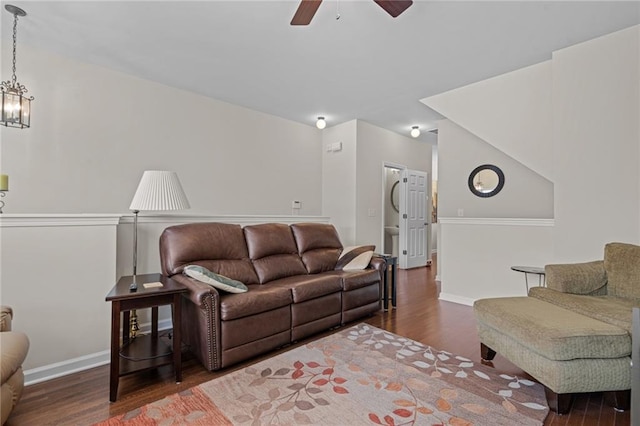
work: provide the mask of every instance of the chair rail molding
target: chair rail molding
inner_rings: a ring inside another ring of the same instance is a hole
[[[121,214],[17,214],[10,213],[0,215],[0,228],[7,227],[54,227],[77,226],[113,226],[118,224],[122,216]]]
[[[554,219],[542,218],[484,218],[462,217],[438,217],[438,223],[445,225],[494,225],[517,226],[554,226]]]

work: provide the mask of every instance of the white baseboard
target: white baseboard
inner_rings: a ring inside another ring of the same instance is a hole
[[[110,349],[102,351],[43,366],[24,371],[25,379],[25,386],[28,386],[68,375],[100,366],[110,363]],[[172,329],[172,319],[164,319],[158,321],[158,329],[163,330]],[[140,325],[140,331],[142,334],[151,332],[150,323]]]
[[[473,306],[473,303],[476,301],[473,299],[464,297],[451,294],[444,293],[440,293],[439,295],[439,299],[441,300],[450,302],[469,306]]]

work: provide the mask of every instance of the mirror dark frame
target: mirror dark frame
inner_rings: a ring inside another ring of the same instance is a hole
[[[399,181],[398,181],[393,184],[393,185],[390,192],[390,199],[391,205],[393,209],[394,210],[399,213],[399,203],[395,203],[394,200],[394,196],[399,184]]]
[[[505,183],[505,176],[501,169],[494,165],[489,164],[485,164],[477,167],[470,173],[468,180],[468,186],[471,192],[475,195],[482,198],[486,198],[494,196],[500,192],[503,188]],[[492,170],[497,174],[498,178],[498,182],[496,187],[492,191],[486,192],[482,192],[477,190],[474,185],[474,179],[477,174],[484,170]]]

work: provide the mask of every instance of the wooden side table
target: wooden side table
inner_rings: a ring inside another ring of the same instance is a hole
[[[112,303],[111,336],[110,397],[111,403],[116,401],[119,381],[119,377],[139,371],[153,368],[173,363],[177,384],[182,381],[181,360],[181,294],[188,291],[186,287],[171,279],[160,274],[137,275],[138,288],[137,292],[130,292],[129,286],[133,280],[133,276],[122,276],[111,290],[105,300]],[[130,334],[129,323],[130,309],[152,308],[152,314],[151,335],[142,335],[131,339]],[[172,348],[167,346],[158,336],[158,306],[171,305],[173,321],[173,341]],[[143,283],[161,282],[164,286],[155,288],[144,288]],[[122,325],[122,346],[120,342],[120,329]],[[121,312],[124,318],[121,323]]]
[[[397,263],[398,257],[380,254],[375,255],[382,258],[386,261],[386,266],[384,275],[383,280],[383,307],[384,311],[388,311],[389,299],[389,292],[391,292],[391,302],[392,308],[396,308],[396,281]],[[391,275],[389,280],[389,271]],[[391,267],[390,272],[389,267]]]

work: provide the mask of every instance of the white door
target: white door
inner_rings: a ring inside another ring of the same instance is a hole
[[[429,212],[429,181],[427,172],[404,169],[400,181],[400,214],[399,257],[399,268],[406,269],[424,266],[430,263],[430,251],[428,237],[428,227],[430,219]]]

